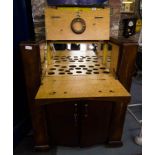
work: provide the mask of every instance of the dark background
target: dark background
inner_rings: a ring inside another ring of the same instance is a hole
[[[34,39],[34,35],[32,17],[31,4],[31,0],[14,0],[13,3],[13,84],[13,91],[14,95],[13,100],[13,135],[14,147],[18,144],[25,134],[27,133],[31,126],[27,101],[26,90],[24,80],[24,74],[22,68],[21,56],[20,52],[19,45],[21,41],[33,40]]]
[[[51,5],[63,5],[61,4],[65,5],[63,4],[70,5],[95,5],[93,4],[99,5],[108,0],[47,0],[48,4]]]

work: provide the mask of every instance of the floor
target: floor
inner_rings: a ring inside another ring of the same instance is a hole
[[[122,140],[124,144],[122,147],[118,148],[108,148],[103,145],[95,146],[87,148],[74,148],[58,146],[55,148],[51,149],[47,152],[35,152],[33,149],[33,143],[32,136],[28,135],[24,138],[22,142],[14,149],[14,155],[141,155],[142,149],[142,147],[134,143],[134,137],[138,134],[140,130],[140,126],[131,115],[127,111],[124,129],[124,132]],[[142,81],[141,76],[137,76],[138,77],[134,78],[133,79],[131,91],[132,96],[131,103],[132,104],[138,103],[142,103]],[[141,106],[139,107],[135,108],[132,108],[132,110],[137,116],[140,120],[142,118],[141,113],[142,115],[142,110]]]

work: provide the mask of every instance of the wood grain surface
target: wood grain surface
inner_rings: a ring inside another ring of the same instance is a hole
[[[47,7],[45,10],[45,18],[46,36],[46,40],[109,40],[109,36],[110,18],[110,10],[109,8],[103,9],[102,8],[93,10],[94,9],[85,9],[87,10],[80,9],[67,9],[51,8]],[[86,30],[81,34],[76,34],[71,30],[71,26],[70,25],[73,19],[78,17],[84,19],[86,24]]]
[[[120,83],[120,82],[113,77],[112,74],[99,71],[100,68],[104,67],[101,60],[98,60],[102,57],[97,58],[99,57],[92,51],[88,51],[84,52],[80,51],[75,51],[65,52],[67,51],[60,52],[56,51],[55,56],[56,60],[52,60],[52,64],[48,66],[47,74],[44,78],[38,92],[36,96],[36,99],[62,99],[89,98],[104,98],[106,99],[107,97],[112,98],[130,97],[130,95]],[[68,57],[68,55],[71,60],[71,58],[84,57],[88,56],[91,57],[88,62],[83,60],[83,62],[76,62],[80,59],[78,59],[74,62],[71,62],[67,59],[64,63],[63,60]],[[79,73],[73,73],[79,71],[81,71],[82,73],[83,68],[87,68],[87,71],[91,69],[86,67],[92,66],[92,70],[88,72],[92,73],[91,74]],[[60,72],[58,68],[57,70],[58,71],[53,70],[51,71],[56,73],[49,76],[50,68],[59,64]],[[70,67],[73,69],[68,72],[74,74],[67,74],[66,70],[68,70],[69,66],[73,66],[73,65],[77,67]],[[94,74],[94,68],[98,70],[98,74]],[[91,61],[91,58],[93,58],[94,55],[96,60],[95,62]],[[63,58],[63,59],[59,60],[58,59],[58,57]],[[80,65],[85,66],[85,67],[79,67]],[[99,64],[99,67],[94,65]],[[58,63],[56,61],[61,61]],[[58,74],[60,73],[65,73],[63,74]],[[66,68],[62,68],[63,67],[67,67]]]

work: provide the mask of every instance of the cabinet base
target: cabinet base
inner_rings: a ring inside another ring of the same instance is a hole
[[[122,141],[111,141],[107,142],[107,145],[105,146],[110,147],[119,147],[123,146],[123,145]]]

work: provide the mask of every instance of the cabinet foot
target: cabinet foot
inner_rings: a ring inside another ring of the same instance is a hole
[[[123,143],[120,141],[111,141],[107,142],[107,145],[105,146],[110,147],[119,147],[123,146]]]
[[[40,145],[38,146],[34,146],[35,151],[48,151],[50,147],[48,146],[50,145]]]

